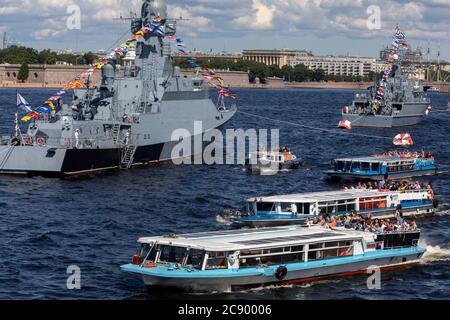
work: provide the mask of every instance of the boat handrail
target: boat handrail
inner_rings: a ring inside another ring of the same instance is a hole
[[[142,264],[141,262],[140,268],[143,268],[145,264],[146,261],[153,250],[156,246],[158,242],[156,241],[155,241],[149,251],[145,258],[144,257]]]

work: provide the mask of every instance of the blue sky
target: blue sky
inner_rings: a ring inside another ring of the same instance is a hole
[[[442,58],[450,60],[450,0],[423,0],[419,1],[397,0],[228,0],[167,0],[170,17],[182,17],[189,20],[181,22],[178,29],[180,35],[191,48],[204,51],[216,51],[239,52],[243,49],[263,48],[268,49],[310,49],[316,54],[345,54],[365,56],[377,56],[382,46],[389,45],[394,27],[399,24],[405,32],[413,47],[419,46],[426,48],[431,41],[432,56],[436,55],[440,43]],[[0,0],[0,32],[7,31],[9,36],[24,45],[42,49],[47,48],[58,49],[71,48],[81,50],[109,49],[128,35],[129,22],[113,20],[121,15],[128,17],[130,10],[138,13],[142,0]],[[67,7],[74,4],[81,8],[81,30],[66,30]],[[367,10],[372,4],[380,7],[381,30],[369,30],[367,26],[368,15]]]

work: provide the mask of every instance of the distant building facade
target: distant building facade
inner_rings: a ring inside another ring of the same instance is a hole
[[[237,62],[241,60],[242,60],[242,55],[234,54],[230,54],[212,53],[208,53],[195,51],[189,53],[189,56],[196,58],[205,59],[205,60],[212,59],[219,59],[232,61],[236,63]],[[186,54],[178,53],[171,55],[175,58],[181,58],[186,56]]]
[[[282,67],[290,64],[291,59],[297,56],[306,56],[304,57],[312,56],[312,52],[305,50],[268,50],[259,49],[255,50],[243,50],[243,59],[249,61],[253,61],[263,63],[268,66],[272,65],[276,65],[282,68]]]
[[[68,82],[72,81],[82,73],[87,70],[88,66],[51,65],[37,65],[31,64],[29,67],[29,76],[25,83],[39,85],[43,87],[47,85],[61,85],[61,87],[65,86]],[[16,83],[19,72],[21,66],[14,64],[0,64],[0,83]],[[100,73],[96,72],[92,80],[95,81],[99,79]]]
[[[380,68],[381,71],[381,65],[378,69],[378,64],[376,58],[352,57],[318,56],[305,56],[301,55],[290,58],[289,64],[293,67],[302,64],[314,70],[317,69],[322,69],[328,75],[351,76],[368,76],[371,71],[373,72]]]

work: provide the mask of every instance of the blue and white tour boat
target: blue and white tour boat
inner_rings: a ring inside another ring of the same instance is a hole
[[[397,210],[401,210],[404,216],[411,216],[430,215],[434,214],[438,207],[438,203],[432,191],[428,190],[409,190],[405,192],[384,190],[365,190],[354,189],[350,190],[344,190],[308,193],[251,198],[247,200],[246,212],[237,212],[225,213],[221,215],[222,219],[230,222],[235,227],[261,227],[303,224],[309,219],[317,218],[321,216],[338,216],[354,214],[370,215],[375,218],[393,218]]]
[[[387,269],[410,266],[418,263],[426,250],[419,246],[420,231],[403,231],[382,234],[342,229],[330,229],[318,226],[305,227],[297,226],[286,226],[260,229],[235,230],[142,238],[138,241],[141,246],[140,252],[133,257],[132,263],[121,266],[123,271],[137,276],[142,279],[145,285],[150,288],[180,289],[191,292],[226,292],[272,285],[285,285],[324,279],[330,277],[335,277],[366,273],[369,268],[377,267],[381,269]]]
[[[342,158],[333,160],[333,170],[323,172],[331,179],[349,181],[360,180],[365,181],[369,180],[374,181],[408,179],[418,177],[438,175],[438,169],[435,163],[435,159],[431,153],[426,154],[422,152],[406,152],[402,153],[393,151],[378,155],[373,155],[369,157]]]

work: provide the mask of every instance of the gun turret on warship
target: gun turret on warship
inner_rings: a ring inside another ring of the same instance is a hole
[[[16,131],[13,136],[3,137],[0,144],[0,172],[14,174],[32,174],[58,176],[77,175],[113,169],[127,169],[134,165],[169,160],[173,159],[172,148],[181,141],[172,141],[172,133],[178,129],[185,129],[192,133],[191,140],[195,134],[200,134],[221,126],[233,117],[236,111],[234,106],[215,105],[211,99],[209,90],[204,85],[204,79],[200,77],[183,77],[179,68],[172,65],[171,47],[167,37],[176,35],[176,21],[167,18],[167,8],[164,0],[143,0],[141,17],[132,20],[131,30],[134,35],[148,22],[157,17],[164,29],[164,33],[148,33],[135,42],[136,56],[132,67],[126,67],[123,74],[119,74],[117,60],[111,58],[102,69],[101,82],[92,87],[88,81],[87,88],[74,89],[72,105],[63,105],[58,112],[50,117],[34,119],[28,127],[27,132],[21,133],[16,122]],[[201,121],[203,132],[194,134],[194,125],[195,121]]]
[[[343,120],[339,125],[343,127],[353,126],[358,127],[397,127],[415,125],[420,123],[426,114],[431,105],[431,101],[426,95],[424,88],[416,78],[410,76],[416,72],[415,68],[408,64],[405,54],[408,46],[404,35],[398,27],[394,36],[393,48],[388,58],[389,65],[385,67],[383,78],[378,85],[373,86],[368,89],[368,93],[357,93],[351,106],[343,108],[342,114]]]

